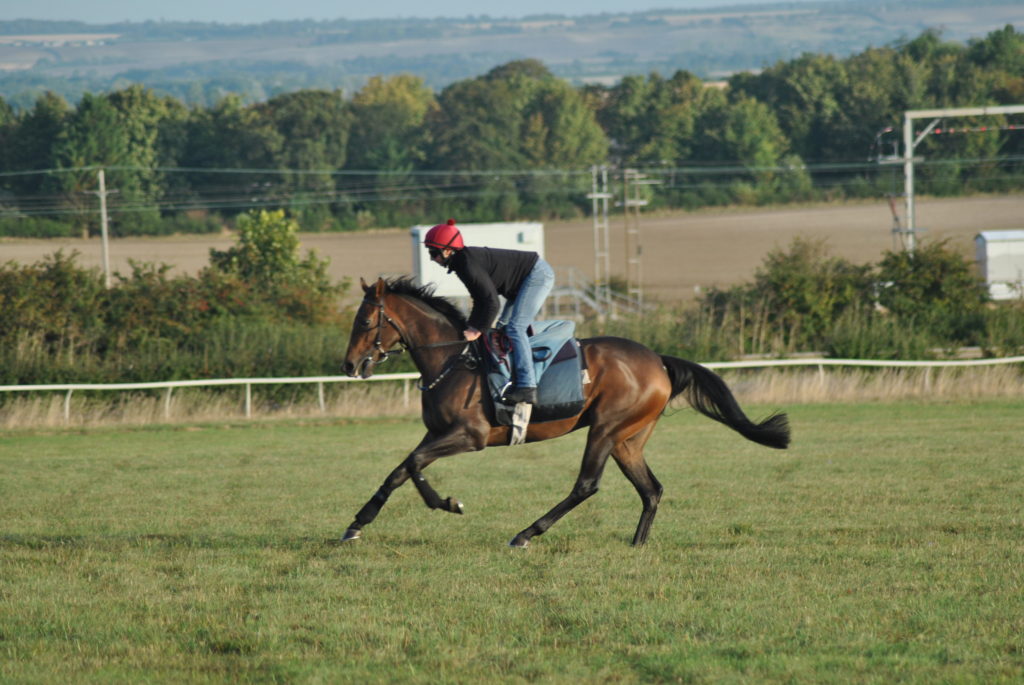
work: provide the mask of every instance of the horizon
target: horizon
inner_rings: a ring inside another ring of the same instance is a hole
[[[35,0],[5,0],[0,8],[0,21],[75,21],[91,24],[139,23],[151,21],[239,24],[258,24],[274,21],[331,20],[460,19],[471,18],[513,19],[543,15],[584,16],[606,13],[627,14],[659,10],[672,11],[783,4],[775,0],[654,0],[638,3],[634,0],[573,0],[556,4],[543,0],[521,0],[511,9],[508,4],[484,0],[442,0],[429,5],[411,0],[399,0],[378,4],[338,3],[334,0],[307,0],[291,4],[268,0],[229,0],[219,3],[185,0],[170,4],[148,0],[95,0],[87,4],[78,0],[49,0],[45,4]],[[790,0],[798,2],[814,2],[823,0]]]

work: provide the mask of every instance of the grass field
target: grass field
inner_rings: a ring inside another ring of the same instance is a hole
[[[333,542],[387,473],[417,441],[422,431],[415,420],[283,421],[150,428],[6,433],[0,437],[0,671],[1,682],[426,682],[1021,682],[1024,675],[1024,439],[1020,429],[1024,400],[1001,401],[803,405],[789,407],[795,443],[787,453],[764,449],[687,410],[664,418],[648,449],[649,461],[667,490],[647,548],[629,547],[640,501],[614,467],[607,471],[602,490],[525,550],[508,550],[505,541],[569,492],[578,464],[583,437],[462,456],[433,465],[427,474],[440,493],[464,500],[467,516],[427,511],[412,487],[398,491],[361,541],[342,546]]]

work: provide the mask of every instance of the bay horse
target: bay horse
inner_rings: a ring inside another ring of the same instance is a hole
[[[422,471],[439,458],[509,443],[511,427],[497,425],[481,362],[463,337],[467,319],[450,301],[433,294],[432,286],[420,287],[407,278],[379,279],[371,286],[361,279],[364,296],[355,316],[343,368],[348,376],[370,378],[376,366],[397,351],[407,350],[421,375],[422,419],[427,431],[420,443],[390,474],[369,501],[358,512],[341,540],[350,541],[361,538],[363,527],[373,521],[394,490],[410,479],[428,507],[461,515],[464,505],[452,497],[442,499],[426,480]],[[571,418],[528,425],[526,442],[548,440],[582,428],[589,429],[578,478],[568,496],[512,539],[509,546],[524,547],[580,503],[596,493],[609,455],[641,496],[642,512],[632,542],[635,547],[646,542],[663,490],[643,457],[643,449],[670,400],[682,394],[697,411],[730,427],[749,440],[777,449],[787,448],[790,439],[787,415],[778,412],[755,424],[743,412],[722,378],[694,362],[656,353],[635,341],[613,337],[596,337],[579,341],[591,381],[584,386],[584,407]]]

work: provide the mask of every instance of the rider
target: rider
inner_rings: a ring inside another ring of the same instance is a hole
[[[466,247],[453,218],[443,224],[436,225],[427,232],[424,241],[432,260],[456,274],[468,290],[473,302],[464,337],[469,341],[477,339],[494,321],[500,309],[499,295],[506,297],[506,304],[495,327],[504,328],[511,345],[512,364],[515,374],[515,386],[503,396],[507,402],[536,404],[536,380],[527,331],[542,306],[554,283],[554,274],[550,265],[535,252],[483,247]]]

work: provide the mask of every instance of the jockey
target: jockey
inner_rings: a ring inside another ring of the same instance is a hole
[[[551,266],[535,252],[483,247],[466,247],[453,218],[444,224],[436,225],[427,232],[424,242],[433,261],[455,273],[468,290],[472,300],[472,307],[464,337],[468,341],[476,340],[495,321],[500,309],[499,295],[505,297],[506,303],[494,327],[504,328],[511,345],[512,366],[514,371],[514,387],[503,396],[510,403],[536,403],[537,384],[527,331],[539,312],[554,283],[554,274]]]

